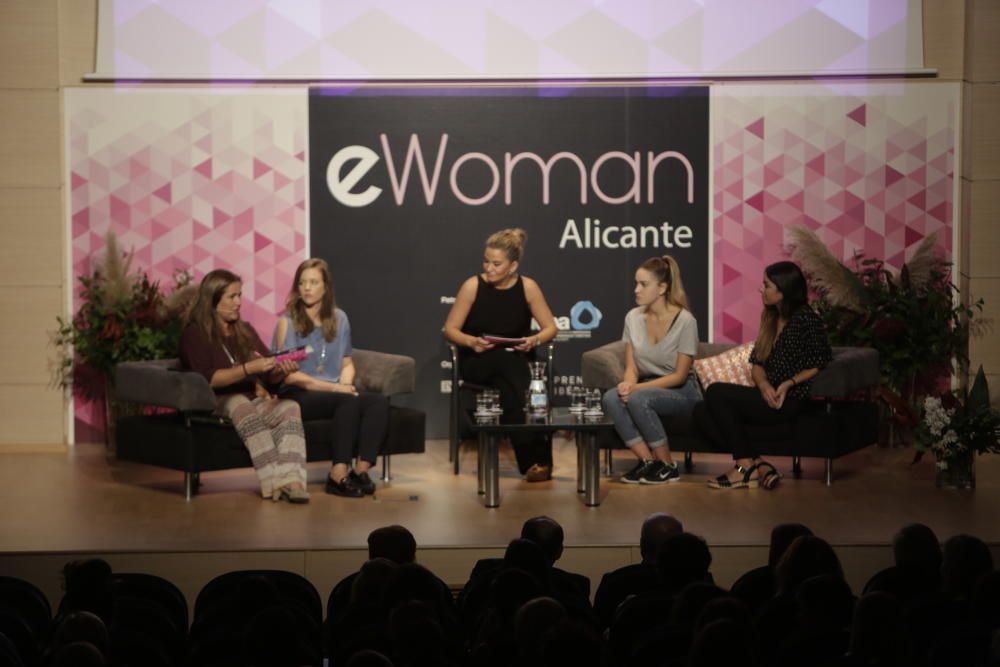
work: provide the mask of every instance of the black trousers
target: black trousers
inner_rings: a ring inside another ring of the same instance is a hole
[[[357,397],[346,393],[311,391],[295,387],[286,387],[281,394],[282,398],[287,398],[299,403],[303,421],[322,419],[332,419],[331,459],[333,464],[349,464],[356,453],[359,458],[371,463],[375,462],[387,431],[389,408],[388,398],[378,393],[361,392]]]
[[[714,383],[705,391],[705,400],[694,407],[693,418],[702,436],[709,440],[718,451],[732,453],[734,459],[757,458],[758,452],[747,436],[745,426],[749,424],[760,425],[776,425],[793,421],[806,403],[801,399],[786,397],[780,409],[776,410],[767,405],[757,388],[724,383]]]
[[[521,354],[493,348],[480,354],[468,354],[461,360],[460,371],[463,379],[472,383],[489,386],[499,390],[501,407],[503,411],[500,419],[501,423],[524,423],[525,396],[530,384],[530,372],[527,359]],[[552,451],[550,439],[537,434],[512,434],[510,438],[514,449],[519,470],[523,475],[533,464],[552,466]]]

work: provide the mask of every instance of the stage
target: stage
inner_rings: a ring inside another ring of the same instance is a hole
[[[60,596],[59,570],[66,561],[88,555],[104,556],[118,571],[146,571],[172,579],[192,601],[202,585],[217,574],[233,569],[276,568],[298,571],[314,582],[324,599],[336,582],[366,559],[366,536],[373,528],[398,522],[413,531],[419,546],[418,559],[455,587],[463,584],[476,558],[499,554],[527,517],[545,513],[562,523],[566,533],[566,552],[559,565],[590,576],[595,587],[603,572],[640,559],[637,546],[640,523],[650,512],[667,511],[680,518],[688,531],[701,535],[711,544],[715,579],[726,587],[741,573],[765,562],[770,529],[779,522],[801,521],[836,547],[856,594],[870,575],[891,562],[892,534],[905,523],[920,521],[931,526],[942,540],[957,533],[971,533],[990,543],[1000,558],[1000,456],[979,458],[975,491],[940,490],[934,487],[934,466],[930,459],[911,466],[912,450],[871,447],[835,462],[833,486],[822,483],[823,461],[806,459],[801,480],[790,477],[790,459],[773,460],[786,475],[777,491],[711,491],[704,482],[730,465],[724,456],[695,455],[695,470],[675,483],[658,486],[625,485],[602,476],[600,507],[586,507],[576,489],[576,454],[572,440],[555,439],[555,480],[531,485],[518,477],[510,449],[501,449],[501,507],[487,510],[476,492],[476,454],[470,442],[462,451],[462,474],[453,476],[444,440],[428,441],[425,455],[399,455],[392,460],[392,483],[379,486],[375,497],[347,500],[322,493],[327,464],[309,464],[311,503],[302,507],[260,499],[252,469],[205,473],[201,493],[190,502],[184,500],[181,473],[108,459],[102,445],[55,446],[47,453],[0,453],[0,572],[33,580],[56,603]],[[628,452],[616,452],[615,474],[625,472],[631,464]]]

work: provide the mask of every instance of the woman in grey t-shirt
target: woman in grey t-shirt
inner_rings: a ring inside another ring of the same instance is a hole
[[[690,413],[695,403],[701,400],[701,394],[692,372],[692,365],[698,343],[697,322],[688,309],[678,265],[671,256],[649,258],[635,273],[635,295],[637,306],[626,315],[623,337],[626,347],[624,382],[606,392],[603,398],[605,410],[614,420],[616,431],[638,460],[637,465],[620,479],[626,483],[658,484],[679,479],[679,470],[671,455],[661,418]]]

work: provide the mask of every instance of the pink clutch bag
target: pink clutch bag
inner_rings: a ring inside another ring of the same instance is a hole
[[[277,364],[286,361],[301,361],[307,358],[310,351],[306,345],[295,349],[280,351],[273,356]]]

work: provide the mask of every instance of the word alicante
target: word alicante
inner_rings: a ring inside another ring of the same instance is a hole
[[[691,248],[692,231],[690,227],[682,225],[676,227],[665,221],[660,225],[644,225],[639,227],[610,225],[602,228],[600,219],[589,218],[584,218],[581,230],[574,219],[568,219],[559,242],[559,248],[565,248],[568,244],[582,249],[605,248],[613,249],[624,248]]]

